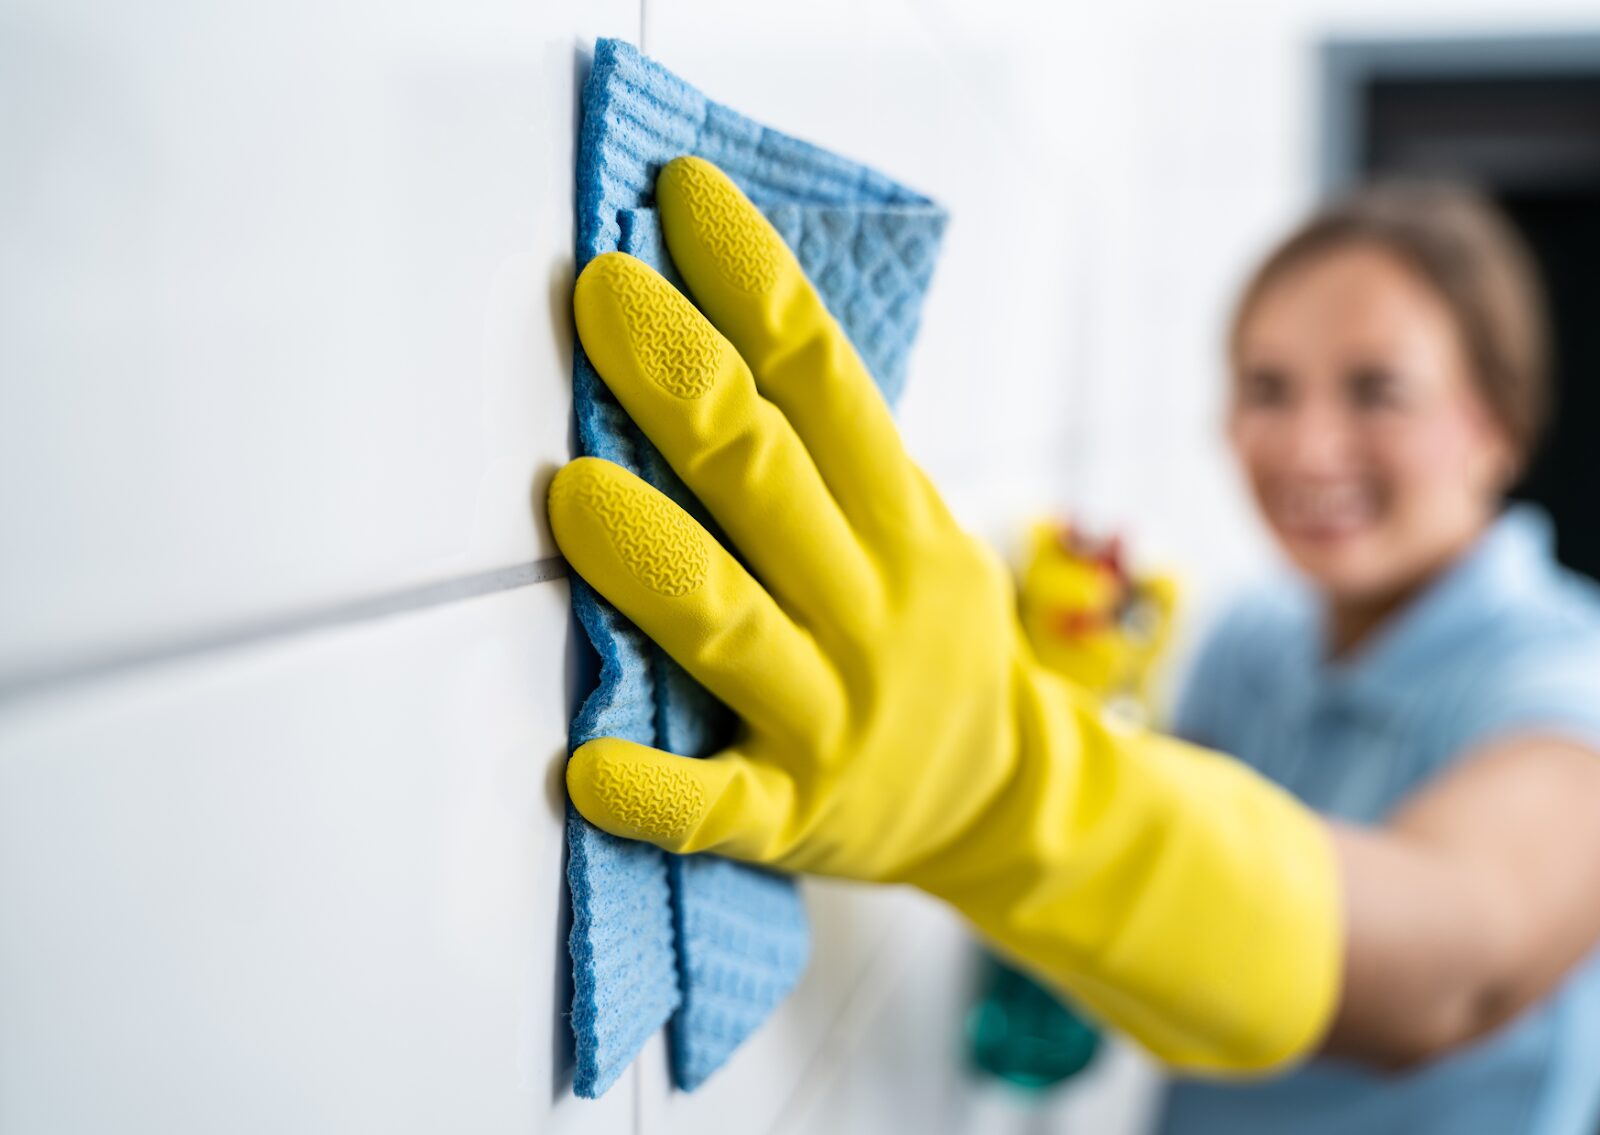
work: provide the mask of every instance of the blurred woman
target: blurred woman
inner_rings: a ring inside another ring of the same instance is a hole
[[[1502,218],[1475,196],[1445,187],[1395,186],[1368,189],[1313,218],[1266,259],[1245,290],[1232,325],[1229,439],[1263,519],[1300,578],[1236,604],[1204,642],[1176,715],[1180,735],[1239,757],[1322,813],[1351,823],[1337,831],[1346,861],[1371,860],[1352,891],[1345,1003],[1322,1060],[1269,1083],[1180,1083],[1169,1092],[1162,1130],[1173,1134],[1274,1132],[1594,1132],[1600,1119],[1600,892],[1600,704],[1600,589],[1556,565],[1549,520],[1533,506],[1501,502],[1532,454],[1547,407],[1543,316],[1528,256]]]

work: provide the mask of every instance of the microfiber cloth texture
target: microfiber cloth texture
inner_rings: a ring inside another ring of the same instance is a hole
[[[729,174],[781,232],[891,403],[898,396],[947,218],[936,204],[870,169],[769,129],[715,103],[625,42],[601,38],[583,94],[577,175],[577,261],[580,268],[602,252],[619,250],[643,259],[683,288],[671,266],[653,205],[654,181],[662,165],[681,154],[704,156]],[[617,839],[589,825],[568,805],[575,1093],[596,1098],[614,1082],[653,1033],[667,1023],[674,1083],[690,1091],[722,1064],[795,985],[809,957],[809,930],[799,891],[789,878],[712,856],[668,856],[649,845]],[[729,742],[734,724],[725,708],[579,578],[571,580],[574,611],[598,657],[597,681],[571,725],[571,748],[599,736],[620,736],[690,757],[706,757]],[[624,465],[682,504],[716,534],[714,523],[612,397],[579,346],[575,358],[574,397],[579,451]]]

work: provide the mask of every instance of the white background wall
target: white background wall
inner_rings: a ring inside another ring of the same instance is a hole
[[[566,585],[536,501],[568,451],[574,102],[583,46],[602,33],[629,38],[725,103],[881,168],[945,202],[954,214],[902,415],[910,446],[976,529],[1004,541],[1033,509],[1061,506],[1130,528],[1148,557],[1185,568],[1201,610],[1266,558],[1218,441],[1219,333],[1232,288],[1258,250],[1308,202],[1314,178],[1314,42],[1329,31],[1410,35],[1597,27],[1596,5],[1275,0],[1061,6],[1005,0],[817,0],[773,6],[714,0],[488,0],[476,5],[292,0],[257,8],[167,0],[126,9],[80,0],[4,0],[0,10],[0,536],[0,1130],[10,1133],[104,1131],[846,1132],[1136,1128],[1150,1106],[1150,1073],[1124,1052],[1043,1114],[966,1080],[959,1062],[968,947],[952,919],[907,894],[811,887],[817,959],[798,994],[702,1093],[671,1093],[660,1040],[600,1104],[568,1098],[560,958],[561,768],[573,681]]]

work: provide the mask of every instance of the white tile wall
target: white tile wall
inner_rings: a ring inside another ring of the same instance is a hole
[[[560,580],[371,624],[152,670],[109,687],[14,707],[0,724],[0,1088],[0,1130],[19,1135],[107,1132],[630,1132],[634,1115],[629,1081],[599,1106],[570,1098],[561,1011],[567,1004],[559,910],[568,689],[568,589]]]
[[[281,4],[260,12],[168,1],[127,11],[19,0],[0,15],[0,147],[9,170],[0,199],[0,920],[0,1131],[633,1131],[638,1117],[632,1077],[597,1104],[571,1099],[563,909],[562,768],[575,683],[565,581],[543,523],[542,485],[569,453],[573,181],[577,91],[595,35],[639,36],[638,0],[522,5]]]
[[[895,983],[917,903],[915,896],[891,889],[809,880],[805,885],[813,936],[812,962],[797,990],[717,1075],[692,1094],[672,1092],[667,1083],[665,1048],[645,1054],[640,1085],[642,1114],[648,1118],[638,1135],[698,1135],[710,1131],[774,1131],[814,1093],[818,1078],[828,1075],[833,1062],[854,1057],[856,1045],[850,1021],[866,1005],[881,999],[881,985]]]
[[[17,0],[6,5],[0,55],[0,146],[8,173],[0,187],[0,515],[6,518],[0,572],[0,682],[76,666],[115,654],[553,555],[536,497],[568,449],[575,97],[582,45],[601,33],[637,37],[639,0],[391,4],[370,0],[292,0],[259,7],[166,0],[126,7],[81,0]]]

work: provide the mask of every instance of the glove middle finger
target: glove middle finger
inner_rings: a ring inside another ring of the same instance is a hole
[[[606,253],[587,266],[577,282],[574,313],[583,348],[621,404],[724,529],[768,589],[790,614],[823,638],[829,629],[861,625],[879,600],[880,587],[870,559],[822,479],[811,456],[782,412],[758,392],[748,367],[734,348],[681,293],[647,264],[621,253]]]

